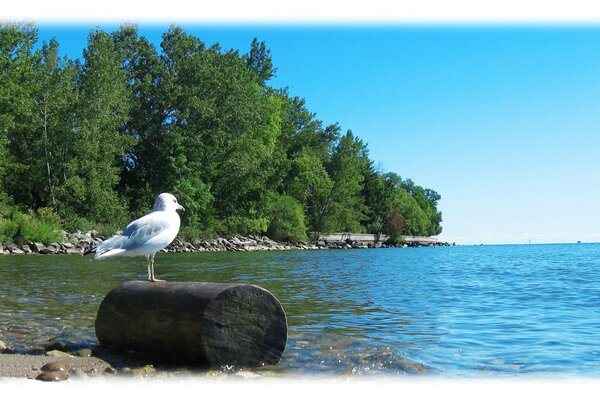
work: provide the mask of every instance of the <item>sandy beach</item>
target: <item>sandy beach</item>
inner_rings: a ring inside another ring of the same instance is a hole
[[[96,357],[78,357],[35,355],[9,354],[0,354],[0,378],[23,378],[34,379],[42,373],[42,366],[51,363],[62,363],[69,367],[69,377],[79,377],[99,375],[113,368],[106,362]]]

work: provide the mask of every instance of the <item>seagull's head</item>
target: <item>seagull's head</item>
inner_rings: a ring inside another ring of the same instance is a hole
[[[154,210],[168,211],[172,211],[181,210],[185,211],[184,207],[179,204],[176,198],[172,194],[168,193],[162,193],[156,197],[154,204]]]

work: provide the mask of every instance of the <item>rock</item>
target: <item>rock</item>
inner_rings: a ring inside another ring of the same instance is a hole
[[[67,372],[59,371],[51,371],[49,372],[43,372],[36,377],[36,380],[47,381],[47,382],[58,381],[62,381],[67,379],[68,378],[68,374]]]
[[[32,253],[32,251],[28,244],[24,244],[22,245],[21,246],[21,250],[26,254]]]
[[[56,371],[62,371],[66,372],[69,370],[69,366],[61,362],[53,362],[45,364],[41,367],[41,371],[47,372]]]
[[[117,372],[118,371],[114,368],[110,366],[108,366],[103,372],[103,374],[108,375],[115,375]]]
[[[76,357],[68,353],[58,350],[50,350],[52,351],[48,351],[44,354],[47,356],[60,357]]]
[[[60,246],[57,244],[49,244],[46,249],[46,252],[43,254],[58,254],[60,250]]]
[[[32,242],[34,243],[30,243],[30,247],[34,253],[40,253],[44,254],[41,252],[46,249],[46,246],[44,244],[36,242]]]
[[[84,349],[80,349],[75,352],[75,355],[79,357],[90,357],[92,354],[92,350],[87,348],[82,348]]]
[[[151,365],[145,365],[145,366],[138,368],[132,368],[126,367],[121,370],[121,374],[122,373],[126,375],[131,375],[135,377],[144,377],[154,375],[156,372],[155,368]]]
[[[11,252],[11,254],[18,255],[22,255],[26,253],[22,250],[17,248],[15,248],[9,252]]]
[[[4,352],[5,350],[9,350],[9,348],[4,342],[0,340],[0,352]]]
[[[13,244],[6,244],[4,247],[5,250],[11,252],[16,249],[19,249]]]
[[[64,253],[69,254],[78,254],[80,255],[84,252],[80,249],[74,248],[68,248],[64,250]]]
[[[64,341],[60,340],[58,341],[48,342],[48,343],[44,345],[44,347],[46,351],[57,350],[64,351],[67,347],[67,343]]]

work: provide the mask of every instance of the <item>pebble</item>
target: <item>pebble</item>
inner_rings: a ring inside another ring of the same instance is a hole
[[[117,372],[118,371],[114,368],[109,366],[103,372],[103,374],[110,375],[115,375]]]
[[[151,365],[146,365],[140,368],[132,368],[126,367],[121,370],[122,373],[127,375],[131,375],[135,377],[144,377],[154,375],[156,372],[155,368]]]
[[[52,362],[46,364],[41,367],[41,370],[45,372],[57,371],[61,371],[65,372],[68,371],[69,367],[65,364],[61,362]]]
[[[58,350],[53,350],[45,352],[46,356],[63,357],[76,357],[68,353]]]
[[[58,381],[62,381],[67,379],[69,374],[65,371],[49,371],[47,372],[42,372],[41,374],[37,375],[36,380],[47,381],[47,382]]]
[[[87,348],[82,348],[84,349],[80,349],[75,352],[75,355],[79,357],[90,357],[92,354],[92,350]]]

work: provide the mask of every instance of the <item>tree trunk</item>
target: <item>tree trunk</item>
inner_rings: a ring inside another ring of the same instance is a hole
[[[128,281],[114,288],[101,303],[95,323],[97,339],[104,345],[125,350],[133,350],[177,362],[201,364],[212,366],[257,366],[277,363],[280,359],[287,341],[287,324],[284,310],[276,298],[266,290],[255,285],[194,282],[164,282]]]

